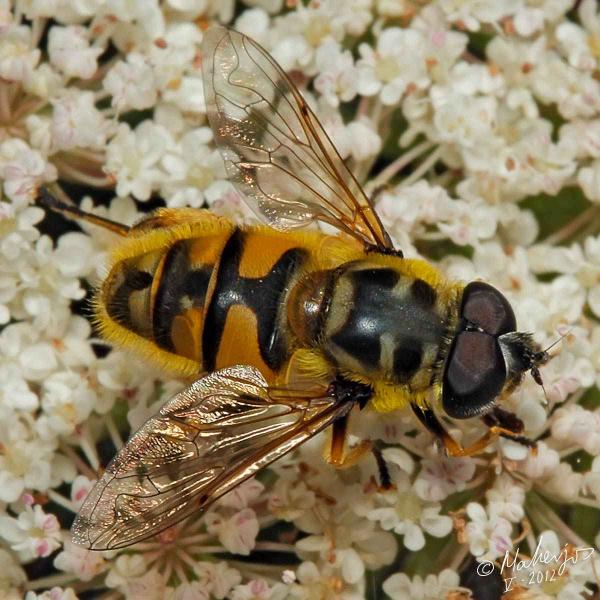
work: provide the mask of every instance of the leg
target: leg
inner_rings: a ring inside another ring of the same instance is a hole
[[[530,448],[535,451],[536,449],[536,443],[525,436],[521,435],[524,429],[524,423],[515,415],[495,405],[492,411],[482,418],[485,424],[492,429],[496,429],[500,436],[517,442]]]
[[[85,212],[74,205],[69,204],[60,200],[54,196],[44,187],[39,187],[37,202],[45,208],[64,215],[69,218],[74,220],[85,221],[109,230],[121,236],[127,236],[131,228],[127,226],[94,214]]]
[[[77,221],[84,221],[109,230],[121,236],[127,236],[131,234],[137,234],[159,228],[163,228],[185,223],[190,223],[200,220],[205,224],[209,223],[211,218],[217,228],[222,227],[220,218],[206,211],[187,207],[175,209],[161,208],[157,209],[131,227],[91,213],[85,212],[75,205],[64,202],[60,200],[44,187],[39,187],[37,203],[45,208],[64,215],[68,218]]]
[[[327,457],[328,462],[337,468],[347,468],[356,464],[367,452],[371,451],[372,443],[370,440],[363,440],[360,444],[348,451],[346,440],[349,414],[333,422],[332,429],[332,436],[329,454]]]
[[[463,449],[448,433],[430,408],[423,408],[415,404],[411,404],[411,408],[419,420],[429,432],[433,434],[446,450],[450,456],[460,456]]]
[[[355,464],[365,452],[370,450],[371,441],[364,441],[349,452],[346,451],[346,441],[349,413],[333,422],[332,428],[332,437],[330,450],[327,460],[336,467],[343,468]],[[373,390],[370,385],[354,381],[338,376],[329,386],[328,394],[334,396],[340,402],[351,402],[358,405],[362,410],[373,394]]]
[[[332,427],[332,436],[329,454],[327,457],[327,461],[337,468],[346,468],[356,465],[368,452],[372,453],[376,461],[379,473],[379,487],[380,491],[386,491],[394,488],[386,463],[380,449],[370,440],[364,440],[355,447],[347,451],[346,446],[348,415],[335,421]]]
[[[535,448],[535,444],[526,437],[519,435],[519,432],[512,431],[503,425],[508,425],[508,417],[501,424],[500,419],[493,410],[490,419],[496,419],[489,423],[484,419],[489,428],[485,435],[467,447],[463,447],[452,438],[446,431],[432,410],[428,408],[422,408],[416,405],[411,404],[413,411],[420,421],[441,443],[449,456],[470,456],[478,453],[482,451],[491,443],[501,436],[506,437],[530,447]],[[512,413],[506,413],[506,411],[500,411],[510,416],[520,422]]]
[[[372,452],[379,468],[380,486],[384,491],[393,488],[388,470],[380,450],[369,440],[363,440],[360,444],[348,451],[346,442],[349,416],[348,414],[333,423],[330,451],[327,459],[329,463],[339,468],[346,468],[354,465],[368,452]],[[338,378],[332,385],[333,393],[340,399],[352,399],[362,410],[374,392],[368,384]]]
[[[371,449],[377,464],[379,473],[380,490],[386,491],[390,490],[395,489],[395,485],[392,483],[390,474],[380,448],[373,444],[372,449]]]

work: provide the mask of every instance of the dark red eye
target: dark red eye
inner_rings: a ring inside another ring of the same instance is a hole
[[[498,290],[488,284],[481,282],[471,282],[464,288],[461,310],[462,317],[471,323],[477,326],[490,335],[498,336],[516,330],[516,321],[514,313],[508,301]]]
[[[506,379],[506,365],[500,347],[496,338],[488,334],[475,331],[465,331],[458,334],[451,350],[443,380],[443,408],[450,417],[457,418],[468,418],[482,413],[490,406],[503,387]]]

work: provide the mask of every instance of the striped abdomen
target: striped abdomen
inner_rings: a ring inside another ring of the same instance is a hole
[[[244,231],[236,227],[211,234],[173,241],[157,250],[150,251],[115,265],[109,277],[104,295],[108,315],[120,325],[152,342],[160,349],[189,359],[198,364],[198,371],[210,371],[235,364],[251,364],[260,369],[268,379],[275,377],[291,353],[285,310],[286,297],[306,258],[307,251],[296,246],[294,237],[276,234],[269,236],[261,229]]]

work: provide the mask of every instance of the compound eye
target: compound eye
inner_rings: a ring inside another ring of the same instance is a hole
[[[479,327],[485,332],[491,335],[497,336],[516,330],[516,319],[513,311],[507,299],[497,290],[488,284],[481,282],[471,282],[464,288],[461,310],[461,314],[463,318]]]
[[[469,418],[482,413],[491,405],[504,386],[506,378],[506,365],[499,345],[495,337],[474,330],[459,333],[450,352],[447,368],[444,375],[443,386],[443,408],[450,417],[457,418]]]

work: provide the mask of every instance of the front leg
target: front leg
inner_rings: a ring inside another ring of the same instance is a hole
[[[486,434],[469,446],[464,447],[454,440],[445,429],[431,409],[411,404],[412,409],[419,420],[440,442],[449,456],[457,457],[464,456],[471,456],[481,452],[499,437],[504,437],[522,444],[535,450],[535,443],[524,436],[520,435],[523,429],[523,423],[513,414],[496,407],[487,415],[481,418],[489,428]]]
[[[495,405],[491,412],[482,417],[483,422],[492,430],[496,430],[499,436],[515,441],[530,448],[535,452],[537,449],[536,442],[521,434],[524,430],[524,424],[516,415]]]

